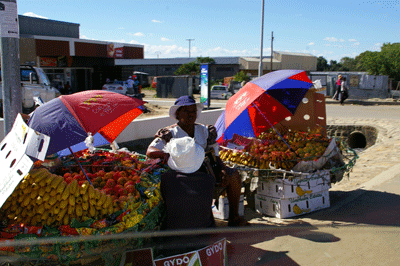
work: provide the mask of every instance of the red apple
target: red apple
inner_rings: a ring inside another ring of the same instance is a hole
[[[121,177],[118,178],[117,183],[121,185],[124,185],[127,181],[127,179],[126,178],[121,176]]]
[[[105,194],[110,195],[112,194],[113,190],[112,188],[105,188],[104,190]]]
[[[107,180],[105,187],[109,188],[113,188],[116,184],[114,180],[112,179],[108,179],[110,180]]]
[[[130,185],[133,185],[134,187],[135,182],[132,180],[128,180],[124,185],[125,188]]]
[[[136,190],[134,185],[129,185],[125,187],[126,190],[128,194],[134,193],[135,191]]]
[[[123,196],[123,195],[127,195],[128,194],[126,189],[124,188],[120,188],[118,191],[118,195]]]

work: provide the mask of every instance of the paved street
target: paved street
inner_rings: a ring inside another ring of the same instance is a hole
[[[340,183],[333,185],[330,191],[331,207],[327,209],[308,214],[298,219],[276,219],[262,216],[254,217],[251,221],[255,224],[261,223],[274,228],[267,233],[256,241],[251,237],[250,245],[243,244],[243,239],[236,239],[258,256],[251,261],[250,257],[246,258],[246,264],[237,263],[232,254],[232,265],[400,265],[400,259],[397,254],[400,250],[399,236],[400,214],[400,164],[398,155],[400,144],[400,106],[370,105],[372,106],[327,104],[327,124],[332,125],[370,125],[375,127],[379,130],[377,143],[373,146],[359,154],[360,157],[348,178],[344,178]]]
[[[378,131],[378,137],[375,145],[359,153],[359,158],[352,172],[339,183],[332,185],[330,192],[331,208],[307,214],[296,219],[278,219],[261,215],[247,208],[244,216],[254,225],[240,232],[217,234],[217,237],[227,237],[228,242],[229,265],[400,265],[400,244],[398,240],[400,235],[400,165],[398,152],[400,147],[400,105],[377,105],[371,102],[360,104],[348,104],[341,106],[327,99],[326,109],[328,125],[369,125],[375,127]],[[223,106],[223,102],[213,102]]]

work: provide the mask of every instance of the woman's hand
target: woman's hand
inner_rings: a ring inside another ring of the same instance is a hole
[[[170,156],[170,154],[158,149],[154,147],[149,147],[146,153],[146,154],[149,158],[153,158],[153,159],[157,158],[161,159],[163,164],[165,164],[167,163]]]
[[[167,153],[164,152],[162,159],[162,163],[165,164],[169,163],[168,162],[168,158],[169,160],[170,155],[171,154]]]

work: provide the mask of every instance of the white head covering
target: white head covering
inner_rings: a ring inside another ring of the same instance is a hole
[[[164,151],[170,154],[168,161],[168,166],[172,169],[179,172],[186,173],[192,173],[197,171],[201,166],[203,162],[205,155],[205,151],[200,145],[196,144],[194,139],[190,137],[184,137],[182,138],[173,138],[168,142],[164,148]]]

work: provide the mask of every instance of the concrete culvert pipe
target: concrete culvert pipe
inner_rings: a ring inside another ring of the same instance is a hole
[[[349,147],[353,149],[356,148],[365,148],[367,144],[366,138],[364,134],[363,133],[358,131],[354,131],[349,135],[348,142]]]

